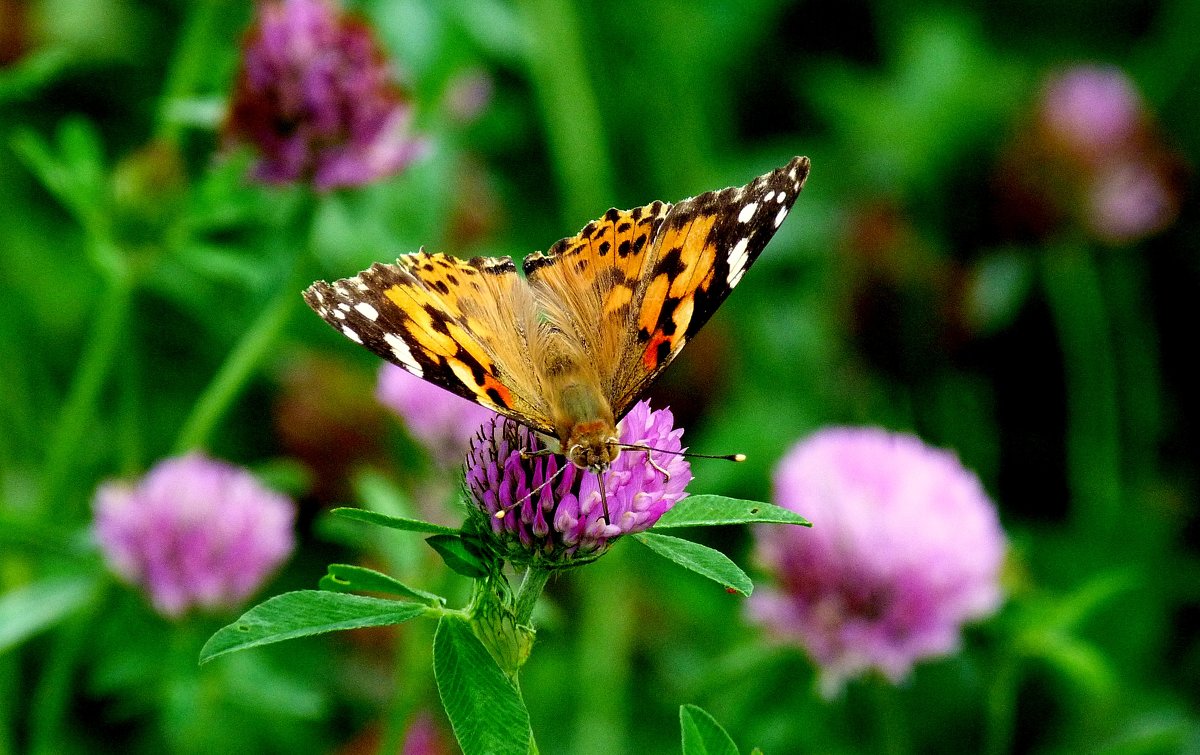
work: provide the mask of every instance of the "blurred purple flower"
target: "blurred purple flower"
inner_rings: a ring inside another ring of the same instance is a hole
[[[484,422],[497,416],[494,412],[415,376],[395,365],[385,363],[379,373],[376,394],[379,401],[399,415],[412,436],[426,447],[435,461],[447,467],[459,464],[469,445],[472,437]]]
[[[1007,546],[995,511],[977,477],[962,466],[952,453],[926,446],[916,437],[867,428],[829,428],[796,445],[776,468],[775,502],[803,514],[815,524],[811,531],[780,527],[756,528],[756,556],[776,576],[777,586],[758,590],[749,603],[750,614],[782,639],[798,642],[819,666],[822,690],[831,695],[848,679],[874,668],[895,682],[904,678],[917,660],[955,651],[962,623],[992,614],[1002,601],[998,578]]]
[[[458,123],[468,123],[473,121],[483,113],[492,100],[494,84],[490,75],[482,69],[472,68],[458,74],[449,82],[446,94],[446,106],[449,113]]]
[[[670,453],[623,450],[603,475],[610,521],[606,525],[597,474],[577,468],[559,456],[522,457],[521,452],[545,448],[543,441],[526,427],[499,416],[481,429],[474,440],[467,460],[466,485],[473,502],[485,516],[507,559],[518,564],[536,562],[549,568],[592,560],[602,554],[614,538],[648,529],[676,502],[683,497],[692,476],[686,458]],[[651,411],[647,401],[638,402],[619,424],[620,441],[672,452],[681,451],[682,429],[673,429],[674,419],[669,409]],[[669,475],[669,481],[646,460],[648,456]],[[566,470],[550,484],[540,487],[566,464]],[[508,513],[501,519],[494,515],[503,508]]]
[[[99,486],[95,498],[95,535],[107,563],[116,574],[146,591],[157,611],[174,619],[192,608],[211,610],[235,608],[249,597],[288,556],[293,548],[294,505],[287,497],[268,489],[245,469],[195,453],[160,462],[134,485],[110,481]]]
[[[1053,139],[1080,157],[1099,159],[1109,152],[1122,148],[1135,138],[1143,117],[1143,105],[1136,87],[1127,75],[1117,67],[1108,65],[1079,65],[1053,75],[1044,86],[1041,97],[1040,111],[1042,122]]]
[[[415,717],[409,726],[405,738],[401,755],[448,755],[451,751],[445,743],[443,734],[439,729],[432,716],[427,712],[422,712]]]
[[[1092,180],[1089,190],[1085,219],[1093,235],[1106,242],[1119,244],[1133,241],[1163,228],[1173,220],[1177,211],[1177,202],[1156,166],[1139,160],[1106,165]]]
[[[407,132],[412,109],[392,80],[389,64],[366,22],[342,14],[330,0],[269,0],[259,5],[258,17],[244,40],[244,52],[224,132],[229,139],[254,145],[261,155],[253,173],[256,179],[274,183],[311,180],[319,190],[366,184],[399,172],[418,156],[424,145]]]

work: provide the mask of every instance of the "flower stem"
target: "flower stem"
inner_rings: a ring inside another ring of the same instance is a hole
[[[62,752],[69,747],[65,726],[77,669],[82,656],[91,639],[97,612],[104,602],[102,597],[85,606],[54,635],[46,665],[32,693],[31,715],[28,752],[39,755]]]
[[[95,317],[93,329],[68,393],[58,424],[51,438],[44,470],[38,506],[38,510],[43,517],[60,504],[67,481],[73,468],[81,445],[94,417],[95,406],[113,365],[127,321],[132,295],[132,286],[124,276],[111,276],[98,313]]]
[[[1089,249],[1081,244],[1065,244],[1045,251],[1042,257],[1043,282],[1058,333],[1064,362],[1067,405],[1067,475],[1073,501],[1073,515],[1076,526],[1099,546],[1114,535],[1119,524],[1122,502],[1119,402],[1114,347],[1098,273]]]
[[[906,755],[912,751],[911,738],[899,698],[899,693],[894,684],[876,673],[869,681],[870,691],[874,702],[879,740],[874,750],[887,755]]]
[[[633,749],[628,736],[630,655],[632,651],[634,620],[630,609],[629,548],[614,548],[581,575],[582,600],[576,657],[588,664],[579,670],[580,677],[588,680],[586,687],[581,687],[575,702],[575,750],[582,752],[627,752]]]
[[[539,40],[538,44],[528,46],[528,64],[530,75],[543,115],[543,122],[565,200],[564,212],[567,223],[583,223],[612,197],[612,169],[608,157],[599,108],[588,77],[579,19],[571,0],[525,0],[520,4],[524,23],[531,37]]]
[[[514,612],[518,625],[529,625],[533,610],[550,576],[550,571],[532,566],[526,570],[516,596]]]
[[[984,732],[983,752],[987,755],[1002,755],[1011,751],[1018,686],[1017,658],[1009,652],[1000,662],[999,668],[992,678],[988,689],[986,701],[986,718]]]
[[[302,245],[297,245],[290,267],[281,279],[279,289],[230,353],[196,403],[195,407],[183,426],[174,448],[176,455],[205,447],[221,418],[240,394],[265,356],[277,341],[299,301],[307,249]],[[315,217],[311,203],[305,202],[299,220],[308,222],[310,229]]]
[[[215,27],[227,9],[225,0],[203,0],[184,6],[190,10],[185,27],[168,71],[157,114],[156,139],[177,142],[181,128],[179,120],[172,115],[172,110],[179,101],[194,95],[199,79],[210,70]]]

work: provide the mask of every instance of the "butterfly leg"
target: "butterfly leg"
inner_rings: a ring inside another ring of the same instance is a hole
[[[536,458],[554,455],[555,453],[552,449],[542,448],[544,449],[533,450],[533,451],[522,449],[520,453],[522,460],[526,460]]]
[[[606,525],[612,524],[611,523],[607,501],[605,482],[600,471],[596,471],[597,480],[602,503],[604,521]]]

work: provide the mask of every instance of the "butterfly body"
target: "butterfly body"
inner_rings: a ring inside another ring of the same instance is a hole
[[[619,455],[617,422],[723,302],[782,223],[803,186],[809,167],[808,158],[799,157],[744,186],[708,192],[672,205],[658,201],[629,211],[612,209],[576,234],[524,259],[522,278],[511,258],[475,258],[471,260],[421,252],[401,256],[393,265],[377,264],[355,276],[332,283],[316,282],[303,293],[307,303],[327,322],[348,337],[413,374],[522,423],[557,442],[558,450],[578,467],[601,471]]]

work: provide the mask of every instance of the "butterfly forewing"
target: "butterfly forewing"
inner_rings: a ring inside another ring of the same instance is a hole
[[[634,297],[633,319],[625,325],[625,341],[620,351],[623,355],[606,386],[615,414],[620,418],[720,306],[779,228],[794,203],[808,175],[809,159],[798,156],[786,165],[760,177],[744,187],[709,192],[673,205],[654,235]]]
[[[543,432],[552,431],[546,401],[531,360],[530,345],[539,318],[528,287],[509,258],[477,258],[467,261],[445,255],[420,253],[402,256],[391,266],[377,263],[357,276],[332,283],[316,282],[304,292],[305,301],[334,328],[387,360],[428,381]]]

